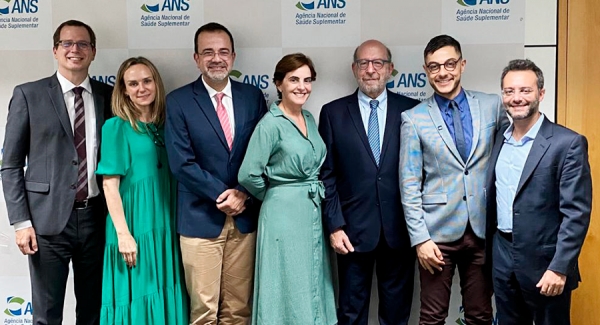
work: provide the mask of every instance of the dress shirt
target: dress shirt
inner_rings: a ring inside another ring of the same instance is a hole
[[[544,115],[540,113],[538,120],[528,132],[518,142],[512,137],[513,125],[511,124],[504,133],[504,143],[499,154],[495,169],[496,181],[495,179],[496,194],[498,230],[507,233],[512,233],[513,217],[513,205],[517,189],[523,169],[535,139],[544,119]]]
[[[84,103],[85,116],[86,142],[86,150],[88,185],[88,198],[96,197],[100,193],[95,174],[97,163],[98,141],[97,143],[96,116],[95,105],[90,81],[88,76],[80,85],[75,85],[64,77],[57,70],[56,75],[62,90],[64,100],[69,117],[72,131],[74,132],[75,108],[74,104],[75,95],[72,89],[79,86],[84,88],[82,95]],[[14,223],[14,230],[20,230],[32,226],[30,219],[25,221]]]
[[[224,105],[230,122],[232,139],[235,139],[235,121],[232,96],[231,85],[228,77],[227,80],[227,84],[222,91],[217,91],[211,87],[205,82],[203,78],[201,78],[204,85],[206,89],[216,111],[217,107],[217,103],[215,95],[220,92],[224,94],[222,101],[223,105]]]
[[[471,151],[473,139],[473,128],[472,117],[470,111],[470,109],[466,95],[462,87],[460,92],[453,100],[457,103],[461,118],[465,142],[466,155],[469,156]],[[434,98],[437,103],[449,132],[456,144],[455,131],[453,121],[452,108],[449,107],[451,100],[448,99],[437,94],[434,94]]]
[[[385,90],[374,100],[378,100],[379,104],[378,103],[377,113],[379,128],[379,145],[381,150],[383,142],[387,113],[387,91]],[[373,99],[368,96],[359,90],[358,93],[358,99],[361,116],[365,131],[368,136],[368,130],[369,116],[371,112],[370,103]]]

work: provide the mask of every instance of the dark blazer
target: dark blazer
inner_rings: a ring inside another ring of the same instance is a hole
[[[73,133],[60,84],[56,75],[15,87],[9,107],[4,145],[3,161],[1,169],[3,189],[7,207],[10,224],[31,220],[37,235],[55,235],[61,233],[69,220],[75,199],[78,170],[78,158],[74,143]],[[112,116],[110,105],[111,101],[112,87],[90,79],[96,112],[96,129],[99,149],[101,137],[101,128],[105,120]],[[101,178],[97,177],[98,185],[102,188]],[[22,170],[27,164],[27,170]]]
[[[515,272],[519,282],[536,284],[547,269],[567,275],[565,290],[577,288],[580,277],[577,261],[589,226],[592,201],[592,184],[587,149],[588,145],[585,137],[557,124],[552,123],[544,117],[541,127],[533,143],[522,172],[513,205],[513,242],[515,265],[519,267]],[[497,220],[495,176],[495,167],[504,139],[503,134],[504,130],[500,130],[497,134],[490,161],[486,183],[487,215],[487,256],[491,258],[492,238],[497,229]]]
[[[225,190],[233,188],[248,192],[238,184],[237,177],[251,135],[257,123],[266,112],[267,108],[263,93],[256,87],[230,80],[232,93],[235,123],[235,133],[232,151],[228,146],[214,106],[200,77],[194,82],[173,91],[167,96],[167,115],[165,129],[166,145],[170,168],[178,182],[177,215],[178,233],[187,237],[216,238],[221,232],[227,216],[216,207],[216,199]],[[257,204],[252,204],[242,213],[234,218],[237,227],[243,233],[253,232],[257,227],[258,209]]]
[[[400,199],[398,167],[399,161],[401,113],[417,105],[419,101],[387,91],[387,113],[385,130],[382,145],[379,169],[374,159],[360,114],[357,90],[354,94],[338,99],[323,106],[320,115],[319,131],[327,147],[327,156],[321,170],[321,177],[326,189],[323,205],[323,219],[330,233],[336,229],[342,227],[357,252],[367,252],[375,249],[379,241],[382,227],[387,242],[391,248],[409,247],[409,240]]]

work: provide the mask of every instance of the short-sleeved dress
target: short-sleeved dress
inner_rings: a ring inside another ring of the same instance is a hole
[[[326,148],[318,132],[313,116],[308,111],[302,110],[308,132],[306,138],[293,122],[284,115],[274,102],[269,111],[258,124],[250,140],[246,155],[239,173],[239,182],[254,196],[263,201],[258,223],[252,325],[328,325],[337,323],[330,262],[321,219],[321,201],[324,195],[324,186],[318,179],[320,168],[325,158]]]
[[[119,251],[117,235],[110,214],[107,218],[103,273],[101,317],[100,324],[188,324],[189,310],[175,225],[176,184],[170,173],[165,149],[155,145],[152,134],[142,122],[137,123],[141,131],[135,131],[129,122],[116,116],[106,121],[102,129],[101,155],[97,171],[99,175],[121,175],[119,191],[122,199],[125,217],[129,230],[137,244],[137,265],[129,269]],[[163,134],[162,126],[157,133]]]

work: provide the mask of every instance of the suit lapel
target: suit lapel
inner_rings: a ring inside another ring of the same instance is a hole
[[[228,145],[223,131],[214,106],[202,81],[200,76],[194,84],[194,92],[195,94],[194,99],[197,103],[201,110],[204,114],[220,140],[222,144],[228,151],[230,150]]]
[[[465,93],[469,105],[469,109],[471,114],[472,120],[472,128],[473,132],[471,149],[467,158],[467,162],[475,150],[477,146],[480,134],[481,120],[481,113],[479,105],[479,100],[473,96],[467,93]]]
[[[235,135],[233,140],[232,149],[232,153],[236,151],[238,147],[236,139],[237,137],[242,135],[241,133],[244,128],[247,118],[248,110],[246,106],[246,101],[243,94],[236,83],[231,81],[232,98],[234,114],[235,124]]]
[[[550,122],[544,117],[544,121],[543,121],[537,136],[534,140],[532,147],[525,163],[517,189],[514,197],[518,196],[523,186],[531,176],[533,172],[548,149],[551,144],[549,140],[552,136],[552,126]]]
[[[488,168],[488,179],[487,184],[490,184],[490,189],[494,185],[493,183],[495,180],[495,168],[499,154],[504,143],[504,133],[506,129],[506,128],[497,132],[495,136],[494,144],[492,150],[490,158],[490,164]]]
[[[54,109],[71,143],[74,143],[74,138],[73,131],[65,102],[63,94],[62,89],[55,74],[51,79],[49,87],[47,90],[51,100]]]
[[[104,94],[101,94],[99,90],[95,85],[95,81],[91,80],[90,79],[90,83],[92,88],[92,94],[94,99],[94,103],[96,116],[96,138],[99,142],[101,138],[101,132],[102,126],[105,121],[104,109],[105,105],[105,101]]]
[[[397,119],[400,118],[400,110],[396,108],[399,107],[399,103],[396,101],[394,97],[389,96],[388,92],[386,123],[384,130],[383,141],[382,145],[380,159],[380,165],[384,159],[387,149],[391,137],[394,132],[394,126],[399,125],[399,123],[396,123]]]
[[[356,130],[365,147],[365,148],[373,163],[373,164],[377,165],[370,146],[368,140],[364,125],[361,117],[360,110],[358,102],[358,92],[355,92],[354,96],[351,97],[351,100],[348,101],[347,108]]]
[[[449,131],[441,114],[441,111],[435,100],[433,96],[427,99],[428,103],[427,102],[430,116],[440,136],[456,159],[461,165],[465,165],[461,157]]]

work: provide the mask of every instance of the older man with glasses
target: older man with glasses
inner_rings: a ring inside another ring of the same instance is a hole
[[[415,254],[410,245],[400,201],[400,192],[397,184],[400,141],[400,113],[418,104],[416,100],[390,92],[385,86],[393,70],[391,52],[383,43],[370,39],[356,48],[352,64],[352,70],[358,84],[358,90],[348,96],[336,100],[323,106],[320,116],[319,130],[328,150],[321,172],[326,191],[323,209],[323,217],[329,233],[331,244],[337,254],[339,285],[339,301],[338,320],[340,325],[368,323],[368,310],[374,268],[377,276],[379,299],[379,324],[408,324],[412,300]]]
[[[401,197],[412,246],[416,246],[421,286],[421,307],[419,324],[444,324],[447,318],[453,274],[458,267],[466,324],[473,325],[493,323],[491,301],[492,291],[490,274],[484,266],[485,258],[485,175],[496,131],[509,123],[499,96],[464,90],[461,86],[461,77],[466,65],[459,42],[447,35],[440,35],[430,40],[424,51],[424,68],[435,94],[414,108],[402,114],[400,162],[399,168]]]

